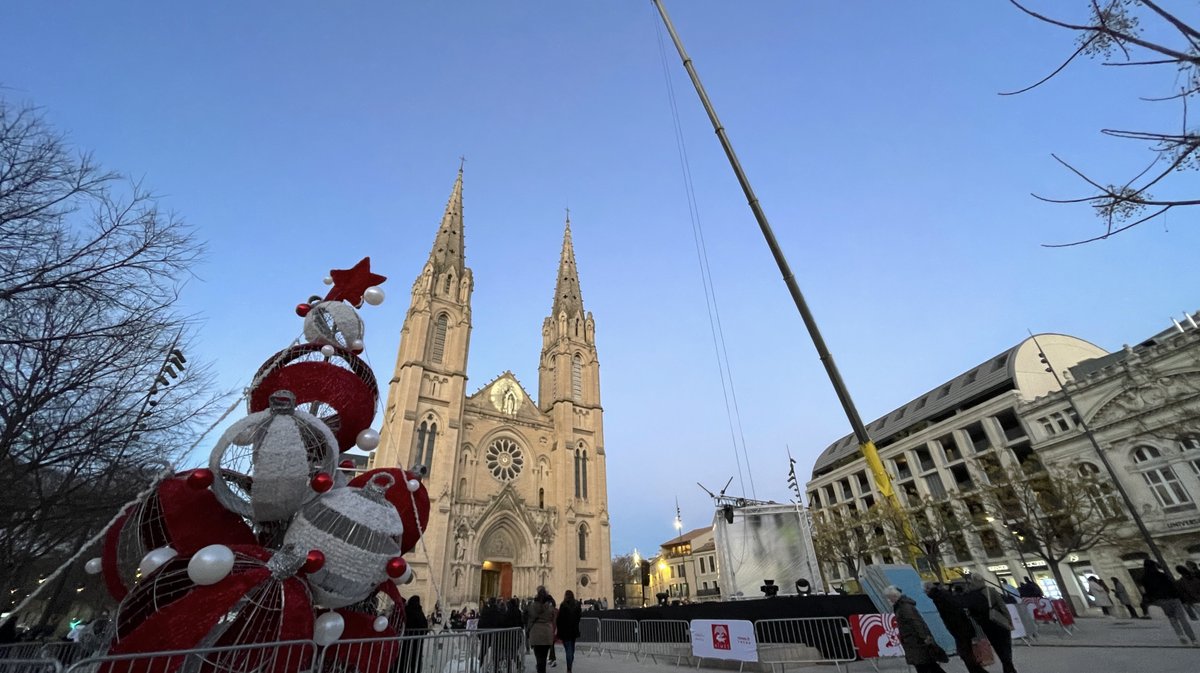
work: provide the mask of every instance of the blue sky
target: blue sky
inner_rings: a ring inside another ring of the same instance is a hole
[[[368,356],[381,378],[391,372],[409,290],[428,252],[461,155],[466,154],[465,207],[468,262],[476,278],[470,390],[510,368],[534,394],[541,322],[550,305],[565,206],[570,206],[585,304],[597,316],[614,553],[650,549],[671,536],[676,495],[687,527],[709,523],[712,509],[695,482],[718,488],[736,469],[691,232],[652,8],[648,1],[347,3],[7,3],[0,29],[1,82],[10,101],[37,103],[71,139],[112,167],[143,179],[208,242],[210,253],[182,300],[204,323],[194,354],[216,360],[223,386],[242,387],[260,362],[300,332],[293,305],[323,290],[322,276],[370,254],[375,270],[390,277],[386,304],[366,310]],[[996,94],[1037,80],[1071,50],[1071,37],[1023,16],[1006,2],[676,2],[668,5],[867,421],[1016,343],[1028,329],[1074,334],[1112,350],[1161,329],[1184,310],[1200,308],[1195,275],[1200,239],[1195,212],[1183,212],[1098,244],[1052,251],[1038,245],[1094,235],[1100,225],[1087,208],[1039,204],[1029,193],[1076,197],[1081,185],[1049,157],[1053,151],[1114,182],[1150,156],[1144,146],[1100,137],[1099,128],[1152,128],[1177,123],[1176,109],[1135,100],[1169,92],[1172,74],[1078,63],[1049,85],[1015,98]],[[758,497],[786,500],[786,444],[806,476],[814,456],[849,430],[816,356],[677,58],[668,54]]]

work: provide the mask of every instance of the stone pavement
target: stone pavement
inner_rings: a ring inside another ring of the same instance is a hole
[[[1019,673],[1200,673],[1200,647],[1181,646],[1169,623],[1158,612],[1154,620],[1138,620],[1087,618],[1078,620],[1074,635],[1061,635],[1060,629],[1044,627],[1033,646],[1014,643],[1014,664]],[[669,662],[656,663],[648,658],[638,661],[631,657],[586,654],[576,656],[574,673],[666,673],[683,670]],[[907,673],[911,671],[901,660],[883,659],[876,662],[879,673]],[[836,670],[832,665],[803,666],[788,664],[786,673],[831,673]],[[857,673],[875,673],[870,661],[841,664],[841,669]],[[956,657],[943,667],[947,673],[963,673],[966,669]],[[548,669],[548,673],[567,673],[560,645],[558,651],[558,667]],[[705,659],[702,669],[737,670],[735,663],[731,668]],[[531,656],[527,660],[526,673],[533,673],[533,662]],[[999,673],[1001,665],[997,662],[987,668],[994,673]],[[1200,622],[1192,622],[1193,627],[1200,633]],[[778,665],[775,672],[784,673]]]

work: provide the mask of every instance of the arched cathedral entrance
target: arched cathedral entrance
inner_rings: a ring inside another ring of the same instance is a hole
[[[527,549],[526,537],[514,522],[505,517],[492,526],[480,539],[478,560],[480,567],[477,597],[481,606],[491,598],[504,599],[524,595],[532,589],[527,586],[530,574],[525,566],[531,559]]]

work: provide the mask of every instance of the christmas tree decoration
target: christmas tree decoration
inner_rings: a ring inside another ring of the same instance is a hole
[[[276,354],[263,365],[254,376],[249,398],[249,409],[254,413],[268,408],[270,395],[277,390],[288,390],[294,395],[297,404],[329,425],[337,438],[337,446],[343,451],[353,448],[359,432],[371,426],[378,402],[378,386],[373,373],[368,365],[348,350],[336,346],[334,356],[328,357],[321,352],[326,344],[309,343],[291,347]]]
[[[362,341],[365,331],[363,322],[354,308],[341,301],[323,301],[314,305],[304,318],[303,333],[306,340],[310,342],[344,347],[355,341]]]
[[[401,541],[401,553],[406,553],[414,549],[421,535],[428,525],[430,510],[429,496],[426,488],[415,477],[416,475],[398,468],[378,468],[360,474],[350,481],[349,485],[353,487],[362,487],[379,475],[389,475],[395,482],[388,489],[385,496],[399,514],[404,528],[404,532]],[[417,486],[416,490],[410,490],[408,485],[415,482]]]
[[[325,555],[319,550],[311,550],[307,553],[305,562],[302,568],[305,573],[310,574],[317,572],[325,565]]]
[[[309,593],[305,583],[294,576],[304,558],[286,549],[273,554],[258,546],[231,546],[235,559],[228,577],[208,586],[198,586],[188,579],[191,558],[180,556],[165,563],[156,574],[140,583],[121,604],[116,615],[116,641],[109,653],[115,654],[211,648],[312,639],[314,618]],[[186,670],[206,670],[210,667],[230,673],[283,673],[287,670],[307,670],[303,648],[265,648],[261,650],[243,650],[237,657],[223,658],[221,653],[203,653],[146,662],[115,661],[101,668],[101,673],[124,673],[153,665],[153,673],[172,673],[182,667]]]
[[[333,280],[333,286],[325,298],[328,301],[343,300],[358,308],[362,305],[364,292],[370,287],[380,285],[388,279],[384,276],[370,272],[370,257],[365,257],[354,266],[345,270],[332,270],[329,275]]]
[[[317,617],[314,624],[313,639],[318,645],[327,646],[337,641],[342,635],[346,625],[344,617],[337,612],[329,611]]]
[[[363,293],[363,299],[368,305],[377,306],[382,304],[385,298],[385,294],[383,290],[377,286],[372,286],[367,288]]]
[[[385,491],[395,482],[391,474],[376,475],[377,481],[369,481],[361,487],[347,487],[335,489],[304,507],[292,522],[284,538],[285,544],[298,549],[320,549],[327,560],[321,569],[307,576],[317,604],[327,608],[339,608],[364,600],[387,578],[386,566],[390,559],[399,554],[403,525],[397,511],[385,498]]]
[[[95,557],[86,562],[85,567],[85,571],[87,574],[94,575],[101,573],[103,569],[103,560],[99,557]]]
[[[139,564],[138,569],[138,573],[143,576],[147,576],[153,573],[164,564],[178,555],[178,552],[170,547],[162,547],[157,549],[152,550],[145,555]]]
[[[378,447],[380,440],[379,432],[371,428],[367,428],[358,433],[356,440],[356,446],[365,451],[371,451]]]
[[[187,568],[187,573],[190,580],[197,585],[204,586],[215,584],[229,575],[235,563],[235,554],[228,546],[216,544],[207,546],[197,551],[190,559]]]
[[[315,474],[332,472],[338,452],[336,440],[328,426],[314,416],[295,408],[295,396],[288,390],[278,390],[270,396],[270,410],[254,413],[236,422],[222,435],[210,457],[210,468],[217,476],[211,490],[225,508],[256,522],[284,521],[318,495],[309,485]],[[229,471],[250,477],[250,490],[241,489],[239,480],[227,478]]]
[[[209,488],[212,484],[214,480],[214,475],[212,471],[208,469],[202,468],[191,471],[187,476],[186,481],[188,486],[194,489],[201,490]]]
[[[208,544],[255,544],[255,537],[242,518],[222,507],[213,493],[206,489],[196,489],[194,481],[198,473],[207,473],[211,479],[211,472],[205,469],[186,472],[161,482],[150,495],[131,507],[106,534],[101,559],[101,566],[109,593],[117,600],[124,598],[135,581],[143,558],[154,549],[169,547],[184,555],[189,555]]]

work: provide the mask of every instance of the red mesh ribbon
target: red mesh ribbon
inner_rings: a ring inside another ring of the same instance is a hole
[[[336,412],[338,423],[336,434],[340,450],[345,451],[355,446],[358,433],[370,426],[373,420],[378,399],[378,389],[375,377],[366,363],[345,349],[337,348],[335,358],[327,362],[322,359],[310,359],[320,354],[323,344],[310,343],[291,347],[276,354],[260,368],[254,379],[258,384],[251,392],[249,404],[251,413],[268,409],[270,395],[279,390],[290,390],[295,396],[297,408],[309,403],[320,402],[332,407]]]

